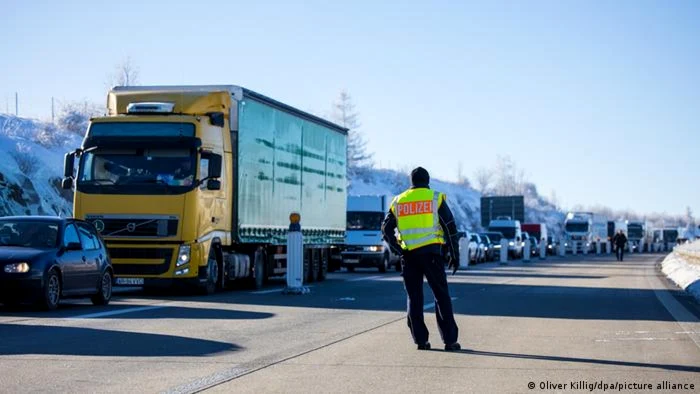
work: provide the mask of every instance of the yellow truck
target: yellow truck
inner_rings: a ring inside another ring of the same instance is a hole
[[[153,287],[187,285],[208,294],[239,281],[259,289],[270,277],[286,275],[286,238],[291,212],[300,213],[304,241],[304,282],[324,280],[334,258],[339,260],[346,227],[346,157],[347,129],[245,88],[229,85],[215,86],[159,86],[115,87],[108,94],[106,116],[91,119],[81,147],[65,155],[63,188],[74,190],[74,217],[90,221],[104,238],[112,260],[116,285]]]

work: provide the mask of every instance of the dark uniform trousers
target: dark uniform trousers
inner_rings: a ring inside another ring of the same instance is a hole
[[[440,255],[432,252],[424,253],[420,248],[410,252],[403,252],[403,279],[408,298],[407,302],[408,316],[408,324],[415,343],[420,345],[428,342],[429,333],[424,321],[424,314],[423,277],[425,276],[435,298],[435,309],[436,317],[442,339],[445,344],[452,344],[458,341],[458,328],[454,319],[452,304],[448,290],[445,269],[446,260]]]

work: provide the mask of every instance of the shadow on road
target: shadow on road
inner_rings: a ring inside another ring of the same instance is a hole
[[[159,305],[111,305],[99,308],[86,304],[61,304],[59,309],[51,312],[43,311],[38,311],[30,306],[20,306],[9,308],[0,308],[0,316],[48,319],[79,317],[85,315],[84,319],[112,319],[117,318],[123,320],[150,319],[206,319],[227,320],[264,319],[274,317],[273,313],[197,307],[190,307]]]
[[[594,364],[644,368],[650,368],[661,369],[670,371],[689,372],[700,372],[700,367],[694,366],[666,364],[661,364],[634,362],[626,361],[593,359],[557,356],[535,355],[511,353],[503,353],[464,349],[453,353],[459,353],[471,355],[494,357],[500,357],[550,361],[568,362]]]
[[[0,355],[64,355],[87,356],[124,357],[163,357],[208,356],[219,353],[240,350],[238,346],[229,343],[170,335],[128,332],[88,328],[11,324],[0,324],[0,335],[4,339],[0,344]]]

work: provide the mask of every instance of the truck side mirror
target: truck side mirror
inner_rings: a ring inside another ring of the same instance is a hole
[[[221,177],[222,169],[222,156],[218,154],[211,152],[202,152],[202,158],[208,160],[208,164],[207,173],[206,179],[217,178]]]
[[[209,190],[220,190],[221,188],[221,183],[219,180],[213,179],[208,179],[206,183],[206,188]]]
[[[72,189],[73,185],[73,178],[71,177],[65,177],[67,178],[63,178],[61,184],[62,189],[67,190],[68,190]]]
[[[71,153],[66,153],[64,156],[64,177],[68,178],[73,176],[74,168],[74,166],[75,152],[69,152]]]

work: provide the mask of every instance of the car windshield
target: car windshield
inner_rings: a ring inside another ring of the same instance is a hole
[[[515,227],[490,227],[489,230],[496,231],[502,233],[504,237],[510,239],[515,239],[516,229]]]
[[[347,212],[347,230],[362,230],[377,231],[381,230],[381,226],[383,221],[384,215],[382,212],[351,212]]]
[[[586,223],[573,223],[569,222],[571,223],[566,223],[566,224],[565,228],[567,232],[587,232],[588,230],[588,224]]]
[[[502,234],[498,233],[487,233],[488,236],[491,241],[495,243],[500,242],[501,238],[502,238]]]
[[[53,248],[57,246],[58,232],[58,225],[55,223],[39,221],[26,221],[0,220],[0,247],[5,246],[12,246],[32,248]]]
[[[81,172],[78,179],[78,185],[110,185],[131,187],[135,185],[142,186],[154,185],[158,184],[172,186],[190,187],[194,184],[195,174],[195,157],[194,152],[187,148],[170,149],[148,148],[141,149],[101,149],[85,153],[82,158]]]

